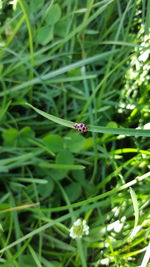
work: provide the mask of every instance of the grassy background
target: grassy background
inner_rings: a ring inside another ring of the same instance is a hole
[[[0,0],[0,71],[1,88],[0,93],[0,139],[1,143],[0,150],[0,238],[1,248],[0,266],[11,267],[60,267],[136,266],[147,267],[150,255],[149,241],[150,231],[149,160],[150,156],[149,143],[150,130],[149,115],[149,91],[150,87],[149,76],[150,19],[148,11],[150,7],[150,1],[132,0],[81,0],[53,0],[49,1],[43,0],[18,0],[17,6],[7,0]],[[90,234],[80,240],[72,240],[69,236],[69,230],[73,222],[79,218],[86,219],[90,229]],[[80,134],[74,130],[72,122],[82,122],[89,125],[89,132]],[[27,103],[31,104],[36,108],[31,108]]]

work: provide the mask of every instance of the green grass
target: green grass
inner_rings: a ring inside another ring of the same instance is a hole
[[[1,142],[0,149],[0,245],[0,267],[91,267],[108,266],[127,267],[133,266],[145,267],[149,266],[150,257],[149,244],[150,215],[149,211],[150,205],[149,189],[150,173],[150,139],[150,103],[149,99],[150,83],[149,70],[150,24],[149,13],[150,1],[90,0],[81,1],[59,0],[52,1],[40,0],[29,1],[19,0],[16,7],[7,1],[0,1],[0,14],[1,18],[0,33],[0,78],[1,82],[0,99],[0,138]],[[85,235],[80,239],[72,239],[69,234],[70,229],[78,218],[86,220],[89,227],[89,235]],[[87,123],[88,131],[82,134],[76,131],[73,125],[77,122]]]

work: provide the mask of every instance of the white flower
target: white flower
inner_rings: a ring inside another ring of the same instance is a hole
[[[112,223],[107,226],[107,231],[112,231],[112,230],[117,233],[119,233],[122,229],[124,225],[124,223],[118,220]]]
[[[86,220],[83,220],[79,218],[79,219],[76,220],[72,226],[69,231],[70,233],[70,237],[74,239],[77,238],[82,238],[83,235],[88,235],[89,233],[89,226],[87,224]]]
[[[143,128],[148,130],[149,128],[150,130],[150,123],[146,123],[148,124],[145,124]]]
[[[100,263],[103,265],[109,265],[109,261],[110,262],[108,258],[103,258],[105,259],[100,260]]]
[[[145,62],[148,58],[150,53],[150,49],[148,49],[142,53],[141,54],[138,59],[140,60],[138,61],[142,61]]]

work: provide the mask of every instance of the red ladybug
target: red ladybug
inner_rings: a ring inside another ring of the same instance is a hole
[[[86,124],[82,123],[75,123],[74,126],[77,131],[82,132],[87,132],[88,130],[88,128]]]

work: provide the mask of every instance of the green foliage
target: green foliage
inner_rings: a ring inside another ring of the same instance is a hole
[[[69,149],[71,152],[75,153],[79,153],[83,148],[85,141],[85,137],[81,135],[77,134],[79,133],[74,133],[70,132],[65,138],[65,144]]]
[[[39,27],[36,34],[36,39],[39,44],[44,45],[48,44],[49,42],[53,40],[55,32],[55,24],[60,20],[61,14],[61,10],[59,5],[57,4],[52,5],[51,2],[45,13],[43,17],[43,21],[42,26]],[[58,33],[58,27],[57,25],[56,36]],[[63,31],[63,26],[60,30],[62,29]],[[65,28],[65,25],[64,26]]]
[[[35,263],[34,260],[31,255],[26,255],[25,257],[25,255],[21,257],[22,265],[24,267],[29,267],[34,266]]]
[[[53,38],[53,32],[54,30],[52,26],[44,26],[38,29],[40,30],[37,31],[37,35],[36,38],[38,43],[42,45],[45,45],[49,43]]]
[[[69,165],[73,165],[74,159],[73,155],[67,150],[65,149],[61,151],[57,154],[55,162],[56,164]],[[66,178],[66,176],[68,172],[68,170],[54,170],[53,172],[53,176],[57,179],[63,179],[65,176]]]
[[[38,186],[38,189],[39,193],[42,198],[42,199],[46,198],[50,196],[54,189],[54,183],[51,177],[47,176],[46,180],[47,182],[46,184],[42,184]]]
[[[44,19],[47,25],[55,25],[56,23],[57,22],[58,22],[61,16],[61,10],[59,5],[57,4],[51,5],[51,3],[47,10],[45,15]]]
[[[0,99],[0,183],[0,240],[1,266],[26,267],[64,267],[133,266],[147,267],[149,256],[150,219],[149,214],[149,189],[150,131],[149,68],[150,24],[149,13],[150,1],[114,0],[101,1],[89,0],[84,1],[56,0],[49,1],[43,0],[19,0],[17,1],[0,1],[0,14],[1,18],[0,33],[0,78],[1,82]],[[69,229],[80,218],[90,226],[89,235],[85,235],[80,239],[71,239]],[[73,124],[77,122],[87,124],[89,130],[85,133],[78,133]]]
[[[17,142],[18,132],[16,129],[12,128],[11,129],[5,130],[2,135],[3,136],[4,144],[4,145],[9,147],[10,146],[15,146]]]
[[[35,12],[39,11],[39,9],[42,9],[44,2],[44,0],[36,0],[32,1],[28,1],[30,13],[32,14],[33,13],[37,13]]]
[[[66,190],[65,190],[67,194],[70,201],[70,202],[74,202],[75,201],[80,197],[81,193],[81,187],[79,183],[72,182],[70,185],[66,186]]]
[[[14,128],[9,128],[11,129],[5,130],[2,134],[2,136],[4,141],[4,145],[8,147],[19,146],[25,146],[25,147],[29,145],[29,140],[33,138],[34,136],[34,131],[29,127],[24,127],[19,131]]]
[[[54,152],[58,152],[62,150],[63,148],[63,141],[62,137],[56,134],[50,134],[46,135],[43,139],[44,144],[51,150]]]
[[[61,19],[56,23],[55,28],[55,35],[59,37],[64,38],[66,36],[67,32],[67,28],[69,21],[67,18],[65,19]]]

